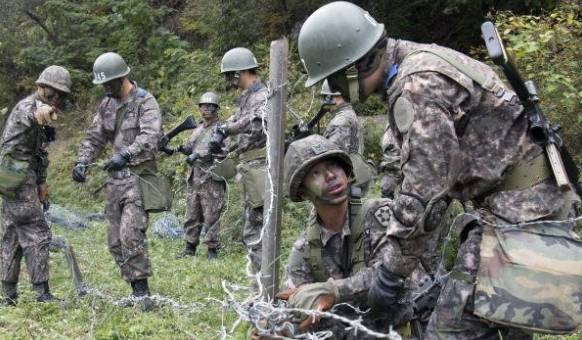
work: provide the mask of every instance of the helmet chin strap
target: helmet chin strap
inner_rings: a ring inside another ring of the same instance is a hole
[[[353,65],[346,69],[345,74],[347,79],[348,85],[348,89],[350,98],[350,102],[353,103],[359,102],[359,88],[358,75],[358,71],[355,66],[356,65]]]

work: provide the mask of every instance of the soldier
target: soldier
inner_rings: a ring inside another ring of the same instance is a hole
[[[530,338],[533,331],[566,333],[573,330],[582,319],[580,309],[575,306],[580,295],[580,247],[571,234],[572,223],[554,223],[546,221],[564,219],[571,214],[571,199],[558,189],[543,148],[534,142],[528,132],[528,118],[514,93],[507,88],[491,68],[458,52],[443,47],[387,38],[382,24],[377,23],[366,11],[351,3],[335,2],[320,8],[306,20],[299,35],[299,53],[309,75],[307,87],[327,78],[332,89],[338,90],[352,101],[363,100],[376,91],[387,99],[391,127],[401,147],[401,165],[403,176],[400,192],[389,205],[387,235],[389,251],[369,291],[369,298],[376,308],[391,312],[399,310],[404,279],[409,276],[427,246],[426,238],[440,219],[443,203],[453,197],[466,201],[474,200],[478,212],[461,219],[457,231],[462,242],[455,265],[442,292],[428,327],[428,339],[463,339]],[[572,259],[576,265],[565,264],[564,258]],[[557,234],[562,235],[559,243],[554,242]],[[555,254],[568,252],[562,259]]]
[[[185,144],[176,149],[189,156],[186,161],[191,168],[187,177],[187,191],[186,220],[184,224],[186,247],[178,257],[195,256],[201,232],[205,231],[205,243],[208,248],[208,259],[213,260],[217,258],[217,252],[220,245],[219,236],[220,226],[219,217],[224,204],[224,200],[226,184],[223,179],[212,174],[213,157],[208,150],[209,140],[216,126],[222,122],[218,119],[219,101],[218,95],[212,92],[207,92],[201,96],[198,104],[202,118],[202,122],[193,132],[191,136]]]
[[[239,47],[229,50],[223,57],[221,63],[221,71],[231,89],[237,88],[244,91],[238,99],[238,111],[225,122],[217,125],[214,133],[209,144],[210,151],[214,153],[222,153],[222,141],[227,137],[238,136],[238,142],[231,146],[228,151],[237,153],[239,157],[239,162],[237,170],[241,177],[245,204],[244,211],[244,221],[243,240],[251,261],[251,270],[253,274],[260,271],[261,257],[261,233],[263,222],[263,205],[266,157],[265,149],[266,137],[263,127],[266,123],[265,119],[268,114],[268,90],[257,75],[258,63],[252,52],[248,49]]]
[[[35,290],[38,294],[36,301],[45,302],[55,299],[49,288],[49,245],[52,236],[43,212],[43,207],[48,210],[48,186],[46,182],[48,162],[47,144],[54,139],[54,129],[49,126],[57,117],[57,113],[64,103],[66,96],[70,93],[71,81],[69,72],[64,67],[52,65],[46,68],[36,81],[37,91],[22,100],[13,109],[6,122],[0,143],[0,167],[3,173],[2,181],[9,180],[4,171],[19,170],[21,174],[10,190],[2,190],[3,200],[2,204],[3,232],[1,243],[1,274],[4,303],[15,305],[18,296],[17,291],[21,260],[24,255],[29,276]]]
[[[362,128],[353,109],[351,104],[342,97],[341,93],[336,91],[332,92],[326,79],[322,85],[320,93],[322,97],[324,105],[328,105],[332,118],[327,125],[325,130],[323,136],[331,141],[348,154],[352,154],[356,153],[363,154],[364,148]]]
[[[385,229],[385,213],[388,209],[389,200],[381,199],[362,200],[350,184],[353,179],[352,163],[348,154],[333,143],[319,135],[312,135],[291,144],[285,156],[285,188],[291,200],[297,202],[308,200],[313,204],[314,210],[309,218],[307,227],[294,243],[286,269],[288,289],[278,294],[278,297],[288,301],[288,307],[306,309],[327,310],[340,303],[348,303],[363,310],[368,310],[367,293],[373,278],[387,251]],[[355,329],[346,332],[344,324],[334,324],[332,320],[323,319],[320,325],[314,325],[311,317],[300,322],[299,329],[305,330],[315,327],[317,331],[332,330],[336,339],[357,339],[366,338],[365,334]],[[388,332],[390,324],[384,314],[367,313],[364,317],[364,324],[376,331]],[[353,319],[358,317],[353,309],[338,307],[337,313]],[[398,324],[406,322],[412,310],[408,310],[392,321]]]
[[[130,68],[118,53],[109,52],[100,55],[93,64],[94,84],[101,84],[105,90],[106,96],[98,106],[96,115],[87,131],[87,136],[80,144],[77,161],[71,175],[74,181],[85,182],[87,169],[100,154],[108,142],[112,143],[113,154],[103,169],[108,171],[106,186],[106,201],[105,214],[109,223],[108,234],[108,247],[120,269],[123,279],[130,283],[135,297],[149,296],[148,279],[152,274],[146,243],[146,233],[148,225],[148,216],[145,197],[140,186],[140,173],[147,171],[157,172],[156,158],[158,141],[161,135],[161,116],[158,104],[154,96],[129,79]]]

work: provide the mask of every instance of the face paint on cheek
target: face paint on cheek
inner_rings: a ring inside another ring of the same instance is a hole
[[[323,196],[323,179],[315,178],[308,181],[306,181],[305,186],[308,192],[314,196],[316,198],[322,198]]]

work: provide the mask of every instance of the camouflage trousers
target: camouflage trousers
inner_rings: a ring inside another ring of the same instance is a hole
[[[0,245],[1,253],[1,281],[14,283],[18,282],[22,257],[24,256],[30,280],[34,284],[45,282],[49,280],[49,245],[52,235],[44,216],[42,204],[39,200],[36,181],[36,175],[32,174],[27,177],[22,185],[17,189],[15,197],[9,198],[3,198],[2,207],[2,237]]]
[[[220,243],[219,239],[220,225],[219,217],[224,206],[225,190],[225,181],[217,181],[207,177],[202,183],[197,183],[200,179],[191,177],[187,183],[185,224],[184,222],[185,239],[188,243],[199,244],[201,231],[205,229],[205,238],[204,242],[208,248],[220,248]]]
[[[151,267],[146,242],[146,233],[148,225],[148,216],[143,206],[142,195],[137,176],[132,174],[124,178],[115,178],[109,177],[106,187],[106,199],[105,216],[109,223],[108,232],[108,244],[109,250],[120,269],[123,279],[129,282],[147,278],[152,275]]]
[[[467,239],[461,244],[454,267],[445,285],[442,290],[433,313],[430,318],[426,333],[425,340],[437,339],[532,339],[532,335],[519,329],[492,323],[479,318],[472,313],[474,302],[475,279],[478,271],[480,255],[480,247],[483,230],[482,225],[474,224],[465,228],[473,228],[468,231]]]
[[[250,207],[245,207],[244,212],[244,218],[243,241],[247,249],[247,254],[249,255],[251,262],[251,269],[253,274],[260,272],[262,257],[262,243],[260,239],[263,225],[263,207],[254,208]]]

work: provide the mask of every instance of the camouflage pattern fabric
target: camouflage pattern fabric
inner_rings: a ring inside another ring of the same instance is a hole
[[[10,198],[3,198],[2,207],[2,237],[0,245],[1,255],[1,281],[16,283],[19,279],[21,261],[24,256],[31,283],[35,284],[49,281],[49,245],[52,235],[44,216],[42,203],[39,201],[37,187],[37,176],[32,172],[17,190],[15,196]]]
[[[46,181],[48,162],[48,154],[46,150],[47,142],[45,133],[42,126],[38,125],[34,116],[37,107],[42,104],[39,96],[32,94],[19,102],[12,110],[7,119],[0,142],[0,160],[7,156],[15,160],[29,163],[29,168],[37,174],[37,180],[39,184]]]
[[[343,247],[347,245],[344,237],[352,232],[347,217],[342,233],[330,233],[321,224],[313,210],[310,216],[308,224],[319,226],[321,233],[323,266],[327,274],[333,279],[338,289],[339,295],[336,302],[346,302],[364,310],[368,308],[367,303],[367,293],[377,268],[388,254],[394,250],[385,233],[386,223],[390,217],[387,213],[390,200],[377,199],[370,201],[368,210],[362,213],[366,214],[364,220],[364,255],[365,267],[357,272],[351,272],[349,268],[342,268]],[[293,245],[286,269],[286,286],[290,288],[317,281],[312,270],[312,266],[304,256],[305,249],[308,245],[307,236],[304,231]],[[378,331],[387,332],[389,325],[405,323],[411,316],[411,307],[409,303],[403,303],[399,311],[399,315],[393,315],[377,314],[370,312],[364,315],[364,324]],[[323,319],[317,330],[332,330],[339,339],[354,339],[362,337],[363,333],[355,333],[345,330],[345,325],[329,320]],[[352,319],[360,317],[349,308],[340,308],[338,313]],[[409,297],[403,296],[402,301],[408,301]],[[408,281],[405,286],[411,287],[412,282]]]
[[[87,136],[81,143],[78,154],[78,163],[91,164],[108,142],[112,143],[113,152],[127,151],[130,155],[129,165],[134,166],[156,158],[158,141],[161,136],[161,130],[162,120],[158,103],[154,97],[144,89],[138,88],[136,83],[133,83],[133,87],[127,98],[121,100],[111,97],[105,97],[98,106],[96,115],[87,131]],[[121,115],[122,121],[118,132],[116,134],[116,115]]]
[[[243,91],[241,95],[237,100],[237,104],[238,110],[230,117],[225,122],[231,140],[234,136],[238,136],[238,145],[237,152],[242,153],[250,150],[264,147],[266,143],[266,136],[263,130],[263,118],[268,117],[269,105],[265,106],[268,95],[268,90],[258,78],[249,88]]]
[[[348,102],[335,108],[330,114],[333,118],[329,122],[326,127],[323,136],[336,144],[341,149],[349,154],[356,153],[363,154],[364,148],[362,128],[352,107]]]
[[[157,153],[157,144],[161,134],[161,115],[157,101],[150,93],[138,87],[135,83],[127,98],[121,100],[111,97],[104,98],[98,107],[97,112],[87,132],[87,136],[81,143],[78,154],[78,162],[89,164],[99,155],[108,142],[112,143],[113,152],[127,151],[130,155],[129,167],[136,166],[148,161],[154,161]],[[146,232],[148,224],[148,216],[144,209],[142,195],[137,175],[124,170],[117,172],[112,172],[107,180],[105,214],[109,223],[108,232],[108,243],[109,249],[121,270],[122,277],[127,281],[133,281],[146,278],[152,275],[151,267],[146,246]],[[116,132],[116,118],[119,114],[122,119]]]
[[[220,214],[224,205],[225,189],[225,181],[215,180],[208,170],[213,165],[213,159],[209,153],[208,148],[208,143],[215,127],[218,122],[218,120],[207,125],[201,124],[196,128],[184,146],[185,151],[189,153],[196,152],[199,156],[188,173],[186,193],[186,210],[184,228],[185,233],[184,236],[187,242],[193,244],[198,244],[201,233],[204,229],[206,234],[204,243],[210,248],[218,248],[220,245],[219,237],[220,225]]]
[[[141,279],[145,279],[152,275],[151,266],[149,259],[146,241],[146,233],[148,225],[148,215],[144,209],[138,177],[132,174],[128,177],[122,178],[109,178],[105,189],[106,199],[105,216],[109,224],[108,229],[108,247],[115,261],[120,268],[123,279],[129,282]]]
[[[381,181],[381,189],[382,195],[387,196],[394,195],[402,180],[402,175],[400,167],[400,147],[390,127],[390,124],[387,124],[385,130],[382,140],[381,146],[383,154],[382,156],[382,160],[379,166],[379,172],[383,173]]]
[[[399,64],[398,74],[389,84],[386,95],[388,104],[390,125],[401,148],[401,166],[403,177],[400,194],[390,204],[390,218],[386,235],[401,246],[384,259],[384,265],[393,272],[408,277],[414,268],[413,264],[427,247],[421,238],[434,232],[435,222],[440,220],[440,202],[450,198],[457,198],[462,201],[475,200],[477,207],[503,219],[509,223],[556,218],[564,211],[565,199],[551,178],[524,190],[501,191],[497,187],[507,170],[521,161],[529,161],[539,156],[544,151],[529,139],[528,132],[528,120],[521,106],[491,68],[458,52],[434,45],[426,45],[387,38],[386,65]],[[500,89],[495,93],[483,89],[470,78],[432,53],[414,51],[431,48],[445,50],[463,63],[484,75]],[[431,329],[440,334],[441,330],[455,329],[459,338],[475,338],[471,330],[479,328],[475,325],[459,329],[452,318],[444,318]],[[437,306],[435,318],[447,308]],[[449,291],[456,281],[451,280],[444,289]],[[496,331],[497,327],[482,323],[483,327]],[[465,296],[473,293],[463,288]],[[443,297],[438,304],[448,302]]]
[[[238,136],[238,145],[236,152],[240,154],[248,151],[265,147],[266,143],[266,136],[263,130],[263,119],[267,117],[270,108],[267,102],[268,94],[268,90],[258,78],[246,91],[245,89],[237,101],[238,111],[226,121],[226,126],[229,133],[229,139],[233,139],[234,136]],[[244,209],[243,215],[244,219],[243,242],[247,248],[251,261],[253,274],[260,270],[262,246],[259,240],[263,222],[263,207],[251,207],[247,205]],[[245,164],[255,167],[265,167],[265,158],[245,162]],[[247,193],[243,191],[243,196],[247,198]]]

